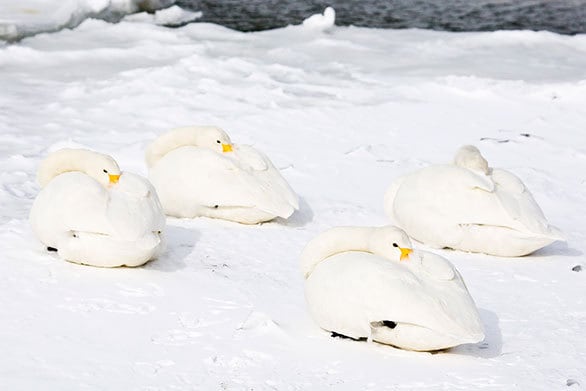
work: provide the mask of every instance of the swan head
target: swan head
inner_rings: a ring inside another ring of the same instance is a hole
[[[197,139],[197,147],[207,148],[222,153],[233,152],[233,145],[229,137],[226,132],[219,128],[214,126],[196,126],[187,128],[192,130]]]
[[[103,168],[102,171],[103,173],[107,174],[108,178],[108,182],[107,185],[113,185],[118,183],[121,174],[119,168],[117,169],[111,165],[110,169]],[[104,185],[104,181],[100,180],[98,181]],[[100,174],[100,179],[104,178],[104,176]]]
[[[82,171],[96,180],[105,187],[113,186],[118,183],[121,173],[120,169],[116,161],[111,156],[91,151],[86,151],[90,153],[83,153],[83,156],[80,160]],[[82,149],[77,151],[83,151]]]
[[[347,226],[330,228],[313,239],[306,245],[300,257],[301,270],[307,280],[317,265],[324,260],[334,255],[350,251],[364,252],[373,254],[394,262],[407,261],[413,250],[410,239],[402,229],[390,225],[381,227],[363,227]]]
[[[374,231],[370,238],[368,247],[373,254],[381,256],[388,259],[402,261],[407,261],[410,255],[413,251],[411,241],[405,232],[400,228],[393,226],[383,226],[385,227],[374,228]]]
[[[42,188],[55,177],[62,173],[76,171],[83,172],[97,181],[105,187],[111,186],[117,183],[120,177],[121,173],[119,166],[111,156],[84,149],[62,149],[50,154],[40,165],[38,173],[38,179]]]
[[[465,145],[460,148],[456,153],[454,160],[454,164],[457,166],[473,170],[482,172],[487,175],[491,172],[490,171],[487,160],[482,156],[479,150],[475,146],[471,145]]]
[[[175,128],[161,135],[148,146],[145,155],[148,166],[152,167],[162,158],[168,153],[178,148],[186,146],[191,146],[208,149],[220,153],[228,153],[233,151],[233,145],[228,135],[220,128],[213,126],[189,126],[183,127]]]

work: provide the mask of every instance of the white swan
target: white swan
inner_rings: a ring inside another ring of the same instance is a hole
[[[405,232],[393,226],[375,228],[363,227],[337,227],[324,232],[308,243],[301,256],[301,268],[306,280],[305,293],[310,312],[321,328],[333,332],[332,336],[346,336],[354,339],[371,338],[375,341],[410,350],[425,351],[443,349],[465,343],[481,342],[484,336],[477,309],[460,275],[446,259],[428,252],[412,252],[410,241]]]
[[[77,263],[102,267],[131,266],[138,266],[157,256],[164,248],[163,230],[165,223],[165,217],[155,191],[149,182],[140,176],[125,172],[121,173],[117,164],[110,156],[83,149],[63,149],[50,154],[41,164],[38,171],[38,180],[42,189],[35,200],[30,213],[30,222],[34,232],[40,240],[49,250],[58,251],[59,256],[66,260]]]
[[[149,176],[159,195],[166,214],[171,216],[191,218],[201,216],[224,219],[249,224],[253,224],[270,220],[278,216],[288,218],[298,207],[298,198],[280,173],[266,156],[250,146],[233,144],[227,134],[219,128],[210,126],[194,126],[174,129],[162,135],[147,147],[146,158],[150,171]]]
[[[302,26],[307,29],[317,31],[326,31],[330,30],[335,26],[335,22],[336,14],[334,8],[330,7],[326,7],[323,14],[314,14],[302,21]]]
[[[487,162],[475,146],[464,146],[457,152],[453,165],[436,165],[425,168],[397,179],[391,186],[385,196],[385,211],[397,225],[405,230],[413,238],[433,247],[445,247],[500,256],[520,256],[528,254],[557,240],[564,240],[558,229],[549,225],[543,213],[522,181],[508,171],[489,167]]]

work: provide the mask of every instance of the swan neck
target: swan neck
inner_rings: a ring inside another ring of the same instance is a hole
[[[194,131],[194,127],[186,127],[184,128],[178,128],[170,131],[162,135],[151,143],[147,149],[146,156],[147,164],[150,169],[153,165],[168,153],[178,148],[185,146],[199,146],[200,142],[199,131]]]
[[[308,243],[301,255],[301,268],[305,278],[308,278],[318,264],[324,260],[334,255],[350,251],[354,251],[371,252],[371,240],[373,229],[362,227],[337,227],[322,233]]]
[[[80,171],[88,174],[84,163],[87,162],[87,155],[91,152],[82,150],[63,149],[49,155],[46,159],[42,161],[39,167],[37,178],[41,188],[44,188],[52,179],[61,174],[67,172]]]

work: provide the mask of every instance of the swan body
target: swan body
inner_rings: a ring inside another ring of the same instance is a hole
[[[522,256],[535,251],[557,240],[563,240],[561,232],[556,228],[549,225],[543,213],[528,190],[520,179],[508,171],[489,167],[477,148],[470,146],[463,146],[456,154],[454,164],[430,166],[397,179],[391,186],[385,196],[385,211],[393,221],[413,238],[427,245],[440,248],[444,247],[473,252],[477,252],[500,256]]]
[[[317,31],[326,31],[330,30],[334,27],[335,23],[336,14],[334,8],[330,7],[325,7],[323,14],[314,14],[307,18],[302,22],[302,26],[307,29]]]
[[[310,313],[321,328],[355,339],[366,338],[408,350],[429,351],[447,348],[461,344],[478,342],[485,338],[477,309],[460,275],[450,262],[439,256],[428,252],[412,251],[410,241],[404,231],[392,226],[376,228],[358,227],[337,227],[322,233],[308,243],[301,256],[301,268],[306,280],[305,293]]]
[[[287,218],[298,208],[298,198],[286,181],[265,155],[250,146],[233,144],[227,134],[219,128],[208,126],[195,126],[175,129],[161,136],[147,148],[146,159],[150,169],[149,176],[160,197],[165,213],[170,216],[192,218],[199,216],[224,219],[247,224],[254,224],[278,217]]]
[[[41,164],[38,171],[38,179],[42,188],[34,202],[30,214],[30,221],[33,231],[44,245],[57,250],[60,257],[72,262],[103,267],[130,266],[138,266],[157,256],[164,248],[165,243],[162,231],[165,225],[165,217],[154,188],[145,178],[129,173],[121,173],[115,161],[109,156],[82,149],[63,149],[49,155]]]

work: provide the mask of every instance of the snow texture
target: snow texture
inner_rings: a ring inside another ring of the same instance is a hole
[[[584,271],[586,244],[586,37],[537,32],[448,33],[417,30],[385,30],[331,26],[328,34],[298,26],[256,33],[242,33],[202,22],[174,29],[134,21],[115,24],[89,18],[74,29],[39,35],[0,47],[0,246],[0,390],[216,390],[326,390],[549,390],[580,389],[586,385],[586,275]],[[323,230],[338,225],[378,226],[388,223],[383,211],[383,193],[394,178],[427,165],[451,161],[454,151],[463,144],[475,144],[492,165],[510,170],[524,180],[551,223],[563,230],[568,244],[555,243],[528,257],[508,259],[446,250],[436,251],[457,266],[478,306],[487,335],[485,341],[435,354],[408,352],[373,343],[333,339],[314,324],[306,310],[298,256],[306,243]],[[300,210],[290,218],[253,227],[202,218],[194,220],[168,219],[168,249],[159,259],[139,268],[99,269],[60,261],[34,238],[27,217],[39,187],[34,178],[39,163],[50,151],[63,147],[86,147],[112,155],[123,169],[145,175],[144,147],[159,134],[176,126],[211,123],[227,130],[235,143],[252,144],[267,154],[301,197]]]

